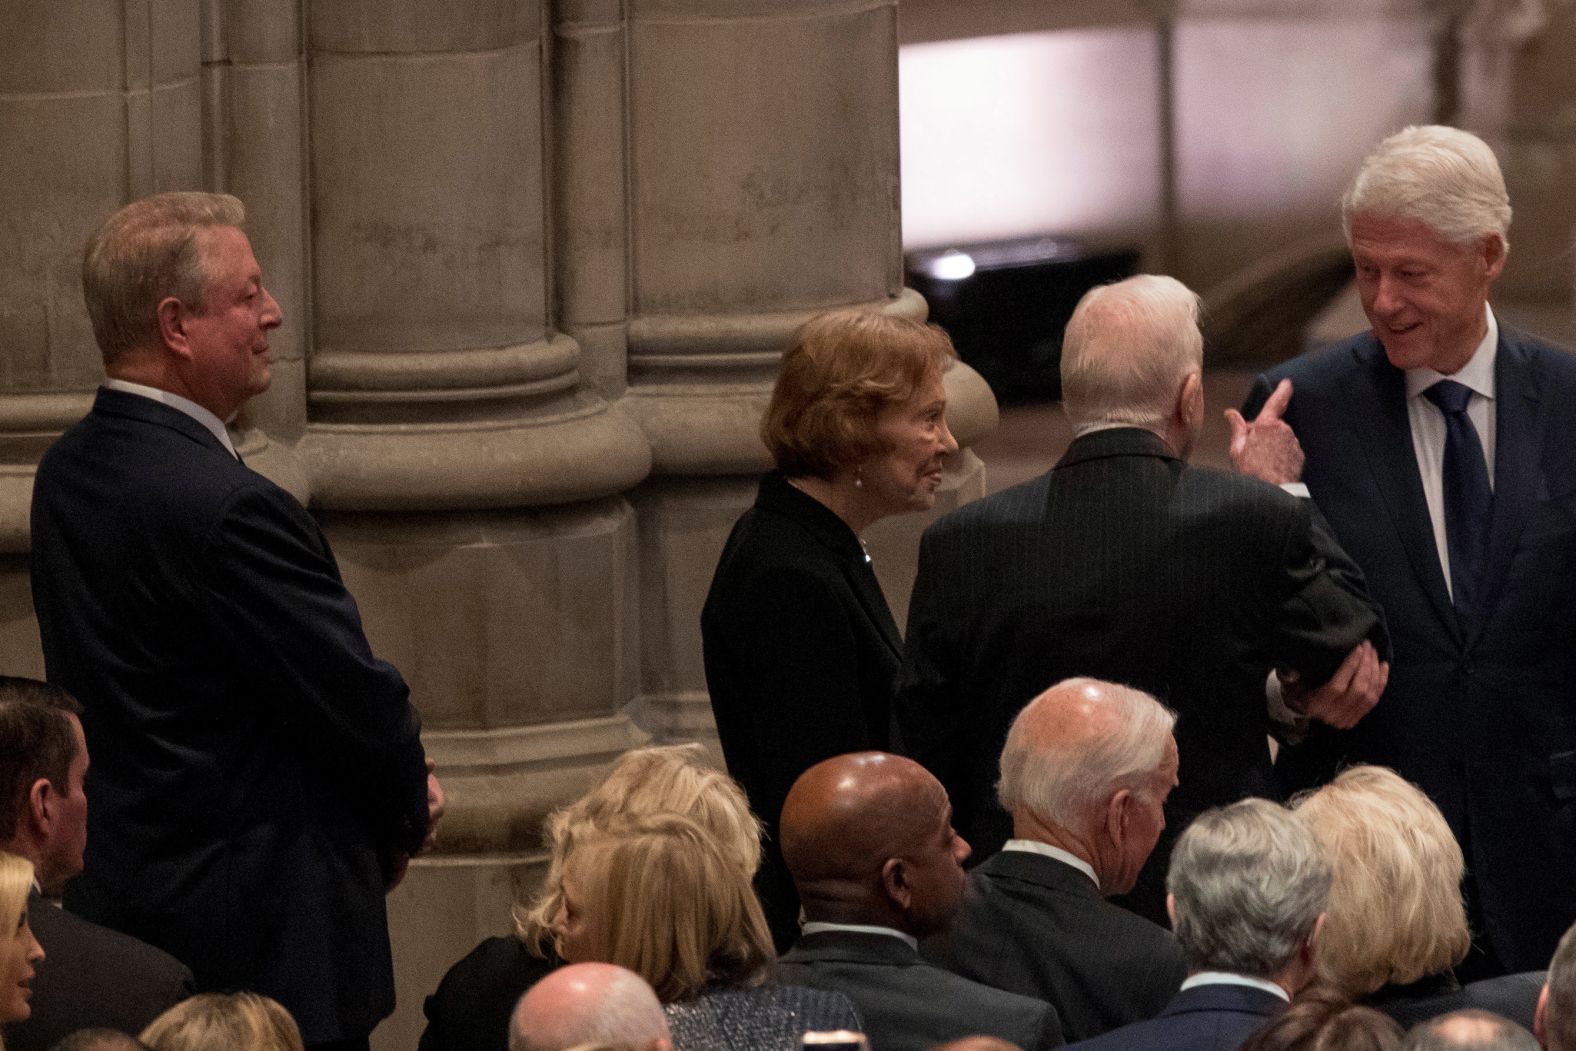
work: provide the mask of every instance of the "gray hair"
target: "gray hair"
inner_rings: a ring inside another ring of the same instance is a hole
[[[1498,234],[1508,252],[1507,235],[1512,213],[1501,169],[1490,147],[1474,134],[1445,125],[1411,126],[1385,139],[1363,162],[1342,200],[1342,225],[1350,245],[1353,216],[1360,213],[1422,222],[1446,239],[1461,245],[1472,245],[1487,235]]]
[[[1548,968],[1546,983],[1548,992],[1544,1019],[1545,1037],[1549,1051],[1576,1051],[1576,924],[1565,932],[1559,943]]]
[[[1171,416],[1179,386],[1186,376],[1202,369],[1203,339],[1198,327],[1199,297],[1174,277],[1144,274],[1092,289],[1082,297],[1065,329],[1060,366],[1064,410],[1078,433],[1100,424],[1125,424],[1152,428],[1164,424]]]
[[[1177,715],[1148,694],[1133,688],[1087,679],[1070,679],[1034,699],[1017,715],[1008,734],[1000,760],[999,802],[1008,813],[1025,810],[1067,828],[1081,828],[1095,809],[1103,807],[1114,792],[1124,789],[1143,795],[1152,795],[1152,781],[1165,756]],[[1034,725],[1045,707],[1058,702],[1052,693],[1062,687],[1092,684],[1103,686],[1112,726],[1109,732],[1067,740],[1045,740]]]
[[[1541,1051],[1540,1046],[1532,1033],[1520,1025],[1495,1013],[1478,1009],[1468,1009],[1455,1011],[1418,1023],[1407,1034],[1400,1051]]]
[[[509,1051],[564,1051],[589,1045],[647,1048],[656,1040],[668,1038],[669,1031],[664,1010],[651,986],[637,974],[619,966],[601,987],[601,996],[577,1002],[571,1010],[555,1012],[551,1017],[536,1017],[523,1010],[525,996],[512,1014],[509,1036]]]
[[[1272,979],[1292,963],[1326,909],[1332,881],[1332,869],[1317,838],[1306,825],[1280,806],[1261,799],[1250,799],[1202,813],[1180,836],[1171,858],[1166,887],[1175,899],[1175,931],[1191,970],[1216,970]]]
[[[207,227],[242,227],[246,216],[243,203],[231,195],[184,191],[157,194],[125,205],[102,224],[85,246],[82,275],[84,296],[93,331],[106,364],[152,342],[158,334],[157,305],[167,297],[174,297],[195,311],[202,309],[209,279],[197,241],[197,232]]]

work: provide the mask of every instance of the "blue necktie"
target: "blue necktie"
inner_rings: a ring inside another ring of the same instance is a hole
[[[1492,504],[1492,496],[1484,454],[1478,434],[1466,411],[1472,392],[1468,387],[1451,380],[1441,380],[1423,393],[1443,412],[1447,428],[1442,474],[1448,554],[1451,568],[1453,602],[1458,613],[1465,618],[1473,612],[1484,559]]]

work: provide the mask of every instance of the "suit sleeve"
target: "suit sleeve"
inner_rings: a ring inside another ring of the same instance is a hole
[[[282,716],[315,754],[323,756],[347,794],[358,799],[380,842],[389,850],[414,853],[422,844],[427,824],[426,777],[418,719],[399,671],[372,655],[355,602],[345,588],[325,539],[306,511],[283,491],[252,485],[233,493],[207,536],[204,553],[206,578],[202,596],[217,639],[243,678],[263,684],[262,692],[282,706]]]
[[[1368,596],[1361,572],[1342,551],[1316,507],[1309,500],[1297,499],[1282,548],[1283,586],[1272,615],[1275,628],[1275,664],[1297,670],[1309,683],[1322,684],[1331,677],[1349,652],[1365,639],[1372,641],[1381,654],[1389,653],[1389,639],[1379,606]]]
[[[945,787],[956,810],[967,813],[971,801],[964,798],[969,782],[962,765],[965,713],[958,691],[959,676],[956,605],[957,592],[949,592],[951,563],[944,540],[934,526],[922,537],[916,578],[910,602],[903,663],[899,673],[894,715],[900,750],[930,770]]]

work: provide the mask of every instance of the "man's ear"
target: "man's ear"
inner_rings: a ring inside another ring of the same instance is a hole
[[[1497,279],[1502,272],[1507,258],[1507,252],[1504,239],[1498,233],[1491,233],[1484,238],[1481,248],[1486,270],[1486,277],[1491,282]]]
[[[28,790],[26,811],[23,816],[28,824],[28,831],[41,839],[45,838],[52,823],[55,791],[52,785],[47,778],[41,778],[32,783]]]
[[[1540,991],[1536,1004],[1533,1022],[1533,1033],[1539,1044],[1544,1048],[1548,1048],[1546,1013],[1549,995],[1549,987],[1546,981]]]
[[[1172,928],[1175,929],[1177,920],[1177,912],[1175,896],[1168,892],[1165,901],[1166,912]]]
[[[1319,943],[1328,913],[1320,913],[1316,919],[1312,929],[1305,941],[1303,948],[1303,953],[1310,966],[1318,956]]]
[[[167,296],[159,302],[157,309],[157,317],[161,343],[167,348],[183,358],[190,358],[191,351],[186,329],[186,323],[191,314],[190,308],[175,296]]]
[[[1189,430],[1197,422],[1197,418],[1202,412],[1203,401],[1201,395],[1201,375],[1197,372],[1189,372],[1178,389],[1176,403],[1174,410],[1178,423]]]
[[[1124,788],[1117,791],[1109,799],[1106,809],[1106,831],[1111,843],[1119,844],[1124,841],[1131,814],[1131,809],[1135,800],[1132,791]]]
[[[889,858],[884,863],[881,870],[882,887],[885,894],[895,907],[905,912],[912,904],[912,890],[907,875],[905,863],[902,858]]]

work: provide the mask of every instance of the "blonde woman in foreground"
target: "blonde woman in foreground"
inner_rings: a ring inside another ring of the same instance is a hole
[[[205,993],[192,997],[169,1009],[143,1030],[139,1039],[153,1051],[304,1051],[301,1035],[295,1021],[283,1006],[271,998],[247,992],[233,994]]]

